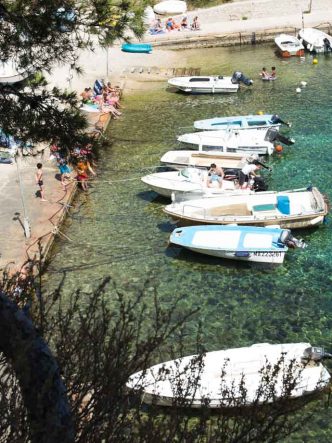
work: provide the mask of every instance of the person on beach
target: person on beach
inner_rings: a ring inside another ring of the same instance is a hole
[[[41,201],[48,201],[45,199],[45,195],[43,179],[42,163],[37,163],[37,171],[35,175],[35,179],[36,183],[39,187],[39,192],[41,199]]]
[[[82,190],[87,191],[88,191],[88,178],[89,178],[88,174],[89,172],[93,175],[95,176],[96,174],[92,168],[89,161],[85,159],[85,161],[82,160],[77,163],[76,167],[77,175],[77,180],[80,182]]]
[[[61,157],[58,161],[58,168],[59,168],[61,184],[64,191],[66,191],[67,181],[71,179],[70,172],[71,174],[71,170],[67,164],[66,160],[62,158]]]
[[[84,104],[88,103],[92,103],[93,93],[92,88],[90,87],[86,87],[83,92],[80,94],[82,98],[82,103]]]
[[[200,25],[199,21],[198,16],[195,16],[191,25],[191,30],[197,31],[195,30],[200,30]]]
[[[219,188],[222,188],[224,173],[223,169],[219,167],[214,163],[212,163],[208,172],[207,185],[207,187],[209,187],[213,186],[215,182],[218,182]]]
[[[188,21],[187,16],[184,16],[181,21],[181,24],[180,25],[182,30],[184,30],[188,29]]]

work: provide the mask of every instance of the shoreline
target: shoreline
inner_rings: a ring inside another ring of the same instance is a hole
[[[227,3],[216,7],[187,12],[188,16],[199,15],[201,23],[201,31],[177,31],[157,36],[145,35],[142,41],[152,43],[155,48],[151,54],[132,54],[122,52],[119,43],[107,49],[97,47],[91,58],[91,52],[83,51],[80,55],[79,63],[83,69],[83,75],[79,76],[69,71],[68,67],[56,67],[48,78],[51,87],[57,86],[63,89],[70,89],[78,93],[97,79],[106,79],[117,85],[121,84],[126,94],[147,88],[152,81],[164,81],[171,76],[174,69],[184,67],[180,51],[184,49],[253,44],[253,35],[257,44],[272,41],[278,33],[286,31],[296,33],[302,26],[303,19],[306,27],[319,26],[330,33],[332,28],[332,10],[329,0],[316,0],[312,11],[306,11],[308,0],[297,0],[295,4],[289,4],[288,0],[280,0],[276,9],[272,0],[235,0],[231,3]],[[65,217],[67,207],[76,195],[76,184],[69,185],[64,196],[59,182],[55,180],[57,169],[53,162],[39,157],[21,157],[22,168],[21,172],[24,189],[19,189],[19,180],[15,164],[0,166],[2,177],[0,193],[3,203],[3,209],[0,219],[0,228],[2,235],[0,255],[0,270],[8,264],[16,270],[26,261],[28,252],[33,255],[38,253],[38,239],[42,238],[45,255],[42,260],[46,260]],[[43,163],[46,182],[46,195],[50,202],[40,202],[34,195],[36,188],[34,181],[35,165],[40,159]],[[24,237],[23,222],[26,212],[32,225],[32,234],[29,240]],[[24,198],[27,205],[27,211],[24,210]],[[135,67],[139,67],[135,73]]]

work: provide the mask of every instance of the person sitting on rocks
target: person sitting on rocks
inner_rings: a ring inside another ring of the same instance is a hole
[[[180,28],[184,30],[188,29],[188,21],[187,16],[184,16],[182,19],[180,26],[182,27]]]
[[[198,16],[195,16],[191,25],[191,30],[197,31],[195,30],[200,30],[200,25],[199,21]]]

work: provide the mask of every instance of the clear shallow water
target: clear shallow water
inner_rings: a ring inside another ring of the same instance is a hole
[[[119,287],[130,290],[142,287],[147,277],[165,306],[171,305],[175,295],[182,295],[181,310],[200,307],[200,313],[188,324],[186,340],[187,353],[193,352],[195,332],[199,321],[203,324],[203,345],[209,350],[246,345],[257,342],[279,342],[306,341],[332,349],[332,222],[311,230],[299,232],[309,245],[306,250],[289,252],[283,265],[276,268],[268,268],[210,258],[167,246],[169,235],[174,227],[161,209],[168,202],[147,189],[139,179],[158,165],[160,156],[168,150],[176,147],[175,136],[181,132],[192,132],[193,120],[222,115],[233,115],[259,112],[277,113],[293,123],[290,133],[296,140],[295,146],[285,148],[283,154],[269,160],[274,172],[269,179],[270,189],[290,189],[314,184],[331,199],[332,135],[332,83],[331,79],[332,57],[320,56],[318,65],[312,65],[312,58],[284,60],[275,57],[272,45],[261,47],[193,50],[183,51],[183,66],[202,67],[202,74],[230,74],[235,70],[241,70],[256,81],[254,86],[231,96],[187,96],[166,91],[166,82],[153,82],[150,89],[125,95],[123,101],[125,108],[123,116],[111,125],[109,132],[110,145],[99,153],[98,178],[94,181],[90,192],[79,196],[63,230],[73,241],[58,240],[45,282],[45,290],[53,288],[62,274],[66,273],[65,291],[72,291],[79,287],[86,291],[95,287],[102,277],[110,275]],[[327,429],[320,431],[315,428],[315,437],[301,436],[298,441],[327,441],[330,432],[323,413],[317,417]],[[278,80],[270,83],[260,81],[258,74],[264,65],[269,70],[274,64],[277,68]],[[308,83],[300,95],[295,92],[302,79]]]

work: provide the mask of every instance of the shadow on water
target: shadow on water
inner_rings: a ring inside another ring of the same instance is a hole
[[[223,269],[244,270],[251,270],[249,269],[272,271],[280,265],[265,263],[247,262],[239,260],[234,260],[215,257],[203,254],[196,253],[181,247],[174,245],[170,244],[165,251],[165,256],[171,257],[180,262],[188,263],[188,265],[194,264],[198,264],[204,266],[212,267],[213,270],[222,272]]]

